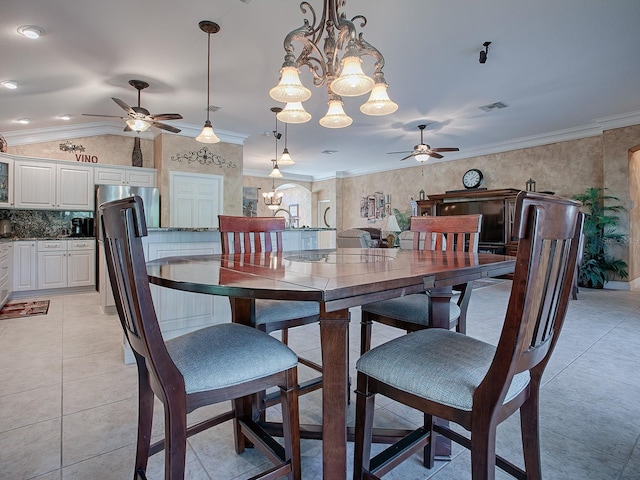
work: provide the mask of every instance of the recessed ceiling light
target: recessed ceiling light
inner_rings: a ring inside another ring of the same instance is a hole
[[[25,124],[29,124],[30,122],[31,121],[27,118],[21,118],[23,119],[18,119],[14,121],[14,123]]]
[[[61,115],[60,115],[56,118],[63,120],[69,120],[73,117],[69,114],[63,114]]]
[[[6,88],[11,89],[16,89],[18,86],[17,82],[13,81],[2,81],[0,84]]]
[[[42,29],[36,26],[28,25],[24,25],[17,29],[18,33],[28,38],[33,39],[38,39],[42,33]]]

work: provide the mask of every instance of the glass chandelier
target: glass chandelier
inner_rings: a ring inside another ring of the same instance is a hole
[[[313,74],[315,87],[326,86],[329,98],[327,114],[318,122],[323,126],[329,128],[341,128],[351,125],[352,119],[344,113],[342,96],[358,96],[371,92],[369,99],[360,108],[361,112],[368,115],[385,115],[393,113],[398,109],[398,105],[389,99],[387,86],[383,73],[384,59],[381,53],[364,39],[361,33],[357,33],[354,23],[358,19],[362,28],[368,23],[364,16],[358,15],[349,20],[341,9],[346,5],[346,0],[323,0],[322,16],[318,18],[312,6],[305,0],[299,5],[303,14],[310,12],[312,20],[304,19],[304,24],[287,35],[284,42],[285,56],[278,85],[270,90],[270,97],[287,105],[276,117],[281,121],[287,123],[303,123],[311,120],[311,115],[303,109],[302,103],[311,97],[311,91],[303,85],[299,77],[299,67],[306,65]],[[366,55],[371,56],[376,60],[372,79],[362,71],[362,59]],[[294,54],[293,40],[301,42],[303,47],[298,59]],[[338,58],[344,49],[341,60]],[[326,37],[322,37],[326,30]]]

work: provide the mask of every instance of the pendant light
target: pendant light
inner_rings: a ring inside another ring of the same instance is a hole
[[[279,107],[273,107],[270,109],[276,116],[275,129],[273,132],[275,139],[275,158],[271,160],[273,163],[273,168],[269,176],[273,178],[282,178],[283,176],[279,168],[277,157],[278,155],[278,139],[282,136],[277,129],[278,126],[277,115],[283,110]]]
[[[199,21],[199,27],[203,32],[207,33],[208,40],[207,84],[207,118],[201,133],[195,138],[197,142],[206,143],[217,143],[221,140],[216,136],[209,118],[210,110],[210,56],[211,58],[210,49],[210,40],[211,34],[217,33],[220,29],[219,25],[211,21]]]
[[[295,162],[290,155],[290,153],[287,147],[287,140],[288,134],[287,123],[285,123],[285,128],[284,139],[285,145],[281,156],[278,163],[285,166],[291,165],[295,164]],[[276,117],[276,132],[277,130],[277,115]]]

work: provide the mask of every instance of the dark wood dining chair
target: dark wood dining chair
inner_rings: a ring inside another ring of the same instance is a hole
[[[405,335],[368,351],[357,361],[356,427],[354,479],[378,478],[424,447],[425,463],[430,469],[434,465],[435,434],[439,433],[471,450],[472,480],[494,480],[496,465],[515,478],[533,480],[542,479],[539,445],[539,391],[542,375],[559,337],[571,292],[583,220],[579,202],[532,192],[522,192],[517,196],[514,234],[520,238],[513,282],[505,320],[497,347],[451,330],[431,328]],[[423,412],[426,424],[370,460],[371,438],[375,397],[378,393]],[[519,410],[520,414],[525,471],[495,454],[497,425]],[[457,423],[471,433],[468,437],[434,421],[435,417]]]
[[[219,227],[223,253],[237,254],[283,252],[283,241],[282,234],[285,229],[285,219],[281,217],[248,217],[224,215],[218,215]],[[234,317],[238,315],[249,315],[248,324],[267,333],[282,331],[282,340],[284,344],[288,344],[288,329],[317,322],[319,321],[320,310],[317,302],[285,300],[255,299],[255,308],[248,312],[238,312],[234,300],[230,299],[231,307]],[[317,377],[300,384],[299,394],[306,394],[321,387],[321,377]],[[321,365],[307,358],[299,357],[298,362],[318,372],[322,372]],[[259,408],[263,409],[272,403],[272,396],[266,396]]]
[[[148,281],[142,239],[147,233],[142,200],[136,196],[101,204],[99,209],[103,230],[105,251],[110,280],[120,321],[137,363],[139,390],[137,449],[133,480],[145,480],[148,456],[165,449],[165,480],[184,480],[187,437],[228,420],[233,420],[236,452],[241,453],[246,446],[256,445],[276,466],[253,478],[268,479],[278,478],[301,479],[297,381],[297,359],[294,352],[277,340],[251,327],[230,323],[214,325],[164,341],[158,323]],[[260,428],[254,420],[248,396],[274,386],[279,387],[283,416],[284,447]],[[232,400],[233,410],[187,427],[187,414],[203,406],[222,402]],[[154,393],[164,405],[165,438],[150,446],[153,415]]]
[[[414,232],[413,249],[477,252],[481,227],[482,214],[470,215],[412,217],[410,229]],[[361,330],[361,355],[370,349],[373,321],[410,332],[430,328],[430,297],[425,293],[418,293],[362,305]],[[456,327],[457,332],[466,333],[466,314],[472,290],[472,281],[455,287],[459,293],[456,299],[450,302],[450,328]]]

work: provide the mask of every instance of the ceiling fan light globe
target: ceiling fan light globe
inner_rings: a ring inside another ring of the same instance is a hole
[[[384,83],[376,83],[372,90],[368,101],[361,105],[360,110],[363,114],[374,116],[378,116],[387,115],[393,113],[398,110],[398,105],[389,98],[387,91],[387,85]]]
[[[311,91],[302,85],[297,67],[290,66],[286,66],[281,69],[281,77],[278,85],[272,88],[269,93],[272,99],[283,103],[298,102],[302,102],[309,99],[311,96]]]
[[[332,100],[328,102],[329,107],[326,115],[319,120],[320,125],[327,128],[343,128],[349,126],[353,121],[352,117],[347,116],[343,109],[343,102],[338,100]]]
[[[301,102],[290,102],[286,104],[284,109],[276,115],[277,119],[285,123],[293,124],[304,123],[308,122],[312,117],[304,108]]]
[[[143,120],[139,119],[127,119],[126,123],[130,129],[139,133],[143,132],[149,129],[151,125],[147,122]]]
[[[353,55],[345,54],[342,60],[342,70],[340,76],[331,83],[331,90],[336,94],[343,96],[357,96],[365,94],[371,91],[374,86],[374,80],[363,72],[361,64],[363,60],[357,55]]]
[[[418,162],[426,162],[430,157],[428,154],[424,153],[421,153],[414,155],[414,157]]]
[[[220,139],[217,137],[209,120],[207,120],[201,132],[195,139],[197,141],[201,143],[219,143]]]

